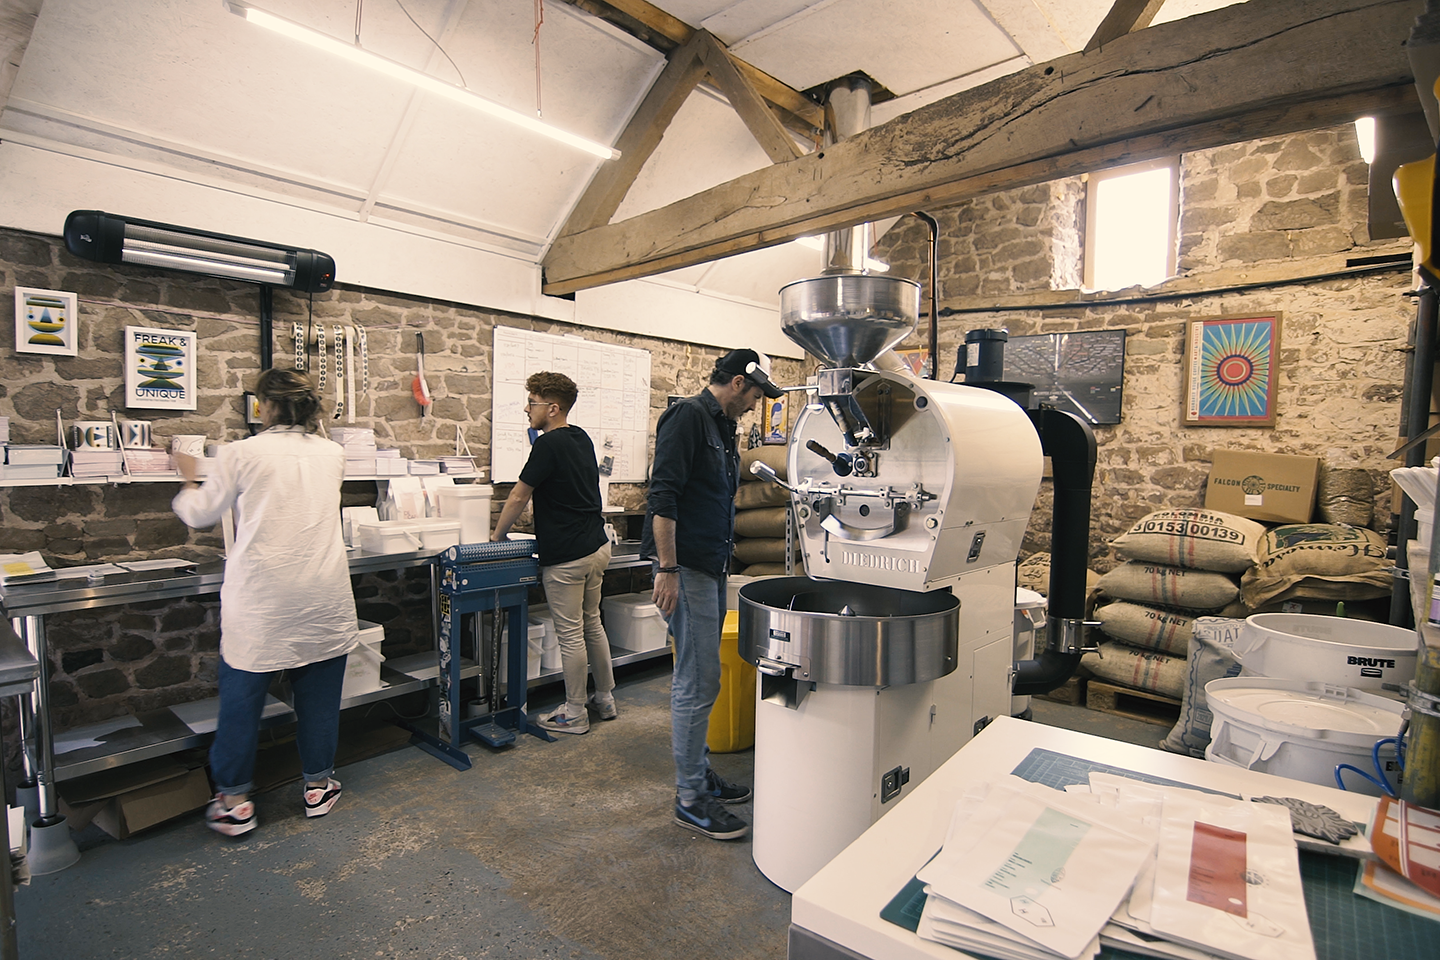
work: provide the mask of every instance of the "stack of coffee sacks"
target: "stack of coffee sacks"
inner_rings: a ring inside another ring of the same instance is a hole
[[[1363,608],[1368,602],[1390,597],[1393,588],[1392,561],[1385,538],[1369,528],[1341,523],[1279,525],[1267,531],[1258,545],[1256,564],[1242,579],[1242,599],[1249,612],[1300,612],[1327,615],[1346,614],[1372,618]]]
[[[1106,682],[1182,700],[1195,618],[1205,616],[1245,616],[1239,603],[1241,575],[1254,566],[1265,527],[1260,523],[1220,511],[1182,508],[1152,512],[1111,543],[1115,551],[1125,562],[1100,579],[1101,602],[1093,614],[1107,639],[1099,644],[1099,653],[1086,655],[1081,663],[1088,674]]]
[[[735,498],[736,512],[734,558],[736,575],[750,577],[786,575],[786,529],[789,495],[782,487],[751,474],[751,464],[761,461],[774,470],[781,480],[787,480],[786,445],[762,445],[743,451],[741,461],[741,482]],[[796,562],[798,574],[800,562],[797,551]]]

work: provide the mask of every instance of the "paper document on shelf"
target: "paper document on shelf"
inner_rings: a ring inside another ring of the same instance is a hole
[[[92,575],[99,576],[129,572],[127,569],[115,563],[101,563],[79,566],[59,568],[55,570],[57,579],[63,580],[81,578],[86,578]]]
[[[6,584],[54,578],[55,574],[37,550],[19,554],[0,554],[0,584]]]
[[[57,757],[73,751],[96,747],[105,742],[99,738],[124,729],[142,727],[142,722],[134,716],[127,716],[54,735],[53,752]]]
[[[1315,950],[1304,899],[1296,845],[1287,808],[1214,796],[1196,798],[1173,792],[1165,798],[1150,922],[1158,935],[1237,960],[1315,960]]]
[[[138,561],[119,561],[116,565],[130,572],[139,572],[153,570],[173,569],[185,567],[192,568],[196,565],[194,561],[176,558],[162,558]]]

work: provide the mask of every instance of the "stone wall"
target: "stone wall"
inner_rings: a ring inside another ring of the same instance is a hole
[[[259,373],[259,292],[253,285],[129,266],[109,267],[69,256],[58,238],[0,230],[0,272],[7,304],[15,285],[76,292],[80,300],[80,339],[76,358],[5,352],[0,380],[0,415],[8,415],[14,443],[54,443],[56,410],[64,421],[124,417],[150,420],[158,444],[176,434],[204,434],[216,441],[246,437],[242,395]],[[367,331],[370,372],[368,388],[356,396],[355,425],[373,427],[380,445],[399,447],[405,457],[430,457],[453,452],[457,427],[482,466],[489,467],[493,327],[503,325],[641,348],[652,355],[651,431],[670,394],[693,394],[702,390],[721,350],[343,286],[313,298],[286,291],[274,292],[275,363],[293,366],[292,323],[355,324]],[[55,721],[59,729],[214,695],[218,644],[218,597],[206,597],[52,615],[48,619]],[[169,509],[177,484],[172,482],[0,487],[0,553],[39,550],[53,567],[170,556],[204,561],[222,555],[220,531],[190,531]],[[199,337],[196,411],[124,410],[121,336],[126,325],[197,330]],[[429,580],[421,570],[356,578],[359,617],[386,625],[386,656],[429,648]],[[423,419],[411,392],[417,331],[425,336],[427,380],[435,400]],[[630,510],[644,510],[644,485],[618,483],[610,488],[611,501]],[[350,480],[342,493],[346,505],[374,504],[376,483]],[[774,374],[779,382],[797,383],[804,367],[796,361],[776,360]],[[510,487],[496,490],[496,509]],[[754,416],[740,426],[747,434]]]
[[[1115,564],[1107,543],[1143,515],[1161,507],[1202,505],[1212,450],[1219,447],[1320,457],[1328,467],[1361,467],[1373,474],[1377,498],[1377,530],[1388,528],[1390,451],[1396,446],[1408,331],[1415,307],[1404,295],[1413,286],[1406,266],[1357,275],[1315,278],[1344,267],[1344,258],[1408,251],[1408,243],[1371,244],[1365,229],[1368,171],[1358,152],[1352,126],[1265,139],[1182,156],[1177,278],[1155,288],[1096,296],[1075,290],[1082,238],[1084,188],[1079,180],[1022,188],[932,213],[941,224],[939,370],[948,378],[966,330],[1005,327],[1014,335],[1120,329],[1127,331],[1122,424],[1096,427],[1098,462],[1092,510],[1091,565],[1102,572]],[[1180,419],[1185,319],[1273,312],[1282,314],[1277,416],[1274,428],[1183,427]],[[906,217],[882,239],[878,254],[897,274],[927,280],[926,226]],[[1031,521],[1025,552],[1048,549],[1048,484]],[[1039,277],[1068,278],[1068,287],[1033,296]],[[925,346],[924,331],[918,331],[905,346]],[[997,243],[988,259],[976,249],[983,243]],[[1021,259],[1005,265],[1001,253]]]

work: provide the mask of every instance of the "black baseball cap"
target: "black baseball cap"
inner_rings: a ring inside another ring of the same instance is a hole
[[[783,391],[772,382],[762,367],[760,355],[752,349],[743,348],[730,351],[715,362],[715,369],[730,376],[744,376],[761,387],[765,395],[771,399],[777,399],[783,396]]]

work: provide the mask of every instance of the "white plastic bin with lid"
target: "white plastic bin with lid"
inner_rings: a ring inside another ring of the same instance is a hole
[[[486,484],[457,484],[439,489],[440,517],[460,521],[460,543],[475,543],[489,541],[491,525],[491,507],[493,495],[493,486]]]
[[[1419,641],[1414,630],[1362,620],[1309,614],[1267,613],[1248,616],[1235,642],[1232,653],[1243,668],[1240,676],[1318,681],[1381,693],[1383,684],[1407,684],[1415,675]]]
[[[429,518],[408,522],[420,537],[422,550],[427,553],[439,553],[460,543],[462,526],[460,521],[443,518]]]
[[[611,647],[633,652],[644,652],[664,648],[667,642],[667,625],[649,594],[635,593],[603,598],[601,603],[603,620]]]
[[[1372,751],[1377,740],[1396,736],[1401,727],[1403,704],[1361,690],[1325,683],[1282,679],[1237,677],[1212,680],[1205,687],[1206,703],[1214,715],[1210,743],[1205,752],[1206,760],[1335,788],[1335,765],[1346,762],[1374,776]],[[1380,789],[1354,773],[1343,775],[1347,791],[1379,796]],[[1394,746],[1387,744],[1379,755],[1393,786],[1397,782]]]
[[[541,665],[542,671],[549,672],[562,670],[562,663],[558,643],[558,637],[553,618],[547,604],[530,604],[529,609],[529,617],[532,623],[540,623],[546,629],[542,647],[542,656]]]
[[[545,629],[544,625],[531,619],[528,624],[527,639],[527,679],[532,680],[540,676],[542,665],[542,658]],[[508,673],[508,647],[509,633],[508,628],[501,636],[499,655],[501,687],[504,686]],[[490,639],[490,622],[488,617],[482,621],[482,641],[489,649]]]
[[[414,526],[414,521],[392,520],[382,520],[373,522],[359,522],[356,527],[360,547],[368,553],[388,554],[413,552],[422,549],[422,541],[418,528]]]
[[[360,644],[347,655],[345,675],[341,693],[342,699],[380,689],[382,685],[380,678],[380,666],[386,658],[380,653],[385,634],[381,625],[361,620],[358,623]]]
[[[1017,587],[1013,619],[1014,641],[1013,657],[1015,661],[1028,660],[1034,658],[1037,638],[1043,640],[1045,635],[1047,601],[1044,595],[1024,587]],[[1011,696],[1011,716],[1020,716],[1030,709],[1031,696]]]

